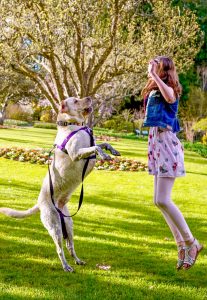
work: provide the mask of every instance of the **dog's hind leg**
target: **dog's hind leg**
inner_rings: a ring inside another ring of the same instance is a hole
[[[66,218],[64,219],[65,221],[66,229],[68,234],[68,238],[66,240],[66,246],[70,254],[74,259],[76,264],[81,265],[85,265],[85,262],[79,259],[76,254],[74,246],[73,231],[73,222],[72,218]],[[70,214],[66,205],[63,208],[63,213],[66,215],[70,215]]]
[[[74,271],[72,267],[68,265],[64,254],[62,242],[62,234],[61,221],[59,216],[57,212],[53,210],[51,210],[51,207],[44,207],[42,210],[40,207],[41,213],[41,220],[44,226],[48,231],[54,242],[56,246],[56,250],[63,267],[64,271],[72,272]]]

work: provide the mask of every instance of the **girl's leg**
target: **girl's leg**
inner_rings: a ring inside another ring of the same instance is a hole
[[[174,184],[175,178],[165,177],[158,177],[157,180],[156,200],[156,204],[160,209],[163,213],[170,228],[177,242],[180,243],[184,241],[186,244],[190,244],[193,242],[194,238],[182,214],[175,204],[173,202],[171,199],[171,194],[172,188]]]
[[[161,214],[162,212],[163,216],[171,231],[178,246],[184,246],[185,244],[184,240],[179,230],[169,215],[165,210],[161,209]],[[158,180],[157,176],[155,176],[154,181],[154,203],[156,206],[160,206],[158,204],[159,202],[157,194],[157,184]]]
[[[178,259],[176,268],[179,270],[183,267],[184,263],[185,255],[185,251],[184,249],[185,243],[181,234],[176,225],[175,225],[170,217],[165,210],[161,210],[161,212],[172,233],[177,244],[178,248]],[[154,202],[156,206],[157,204],[157,176],[155,176],[154,181]]]
[[[177,269],[179,269],[183,266],[184,269],[190,269],[194,264],[198,255],[203,248],[193,236],[182,214],[175,204],[171,201],[171,193],[175,178],[163,177],[158,177],[156,183],[156,204],[160,209],[164,216],[178,244],[183,245],[180,241],[182,236],[183,238],[185,247],[181,247],[178,253],[179,254],[179,258],[178,262]],[[183,261],[183,252],[182,254],[184,248],[185,248],[185,259]]]

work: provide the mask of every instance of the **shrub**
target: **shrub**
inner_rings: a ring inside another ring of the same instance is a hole
[[[43,111],[40,118],[40,121],[48,123],[52,123],[54,120],[54,115],[51,109],[49,110]]]
[[[4,121],[4,125],[13,126],[29,126],[30,124],[28,122],[19,120],[10,119],[7,119]]]
[[[207,131],[207,118],[202,118],[204,119],[199,120],[193,127],[194,130],[197,131]]]
[[[207,132],[202,138],[202,143],[205,145],[207,145]]]
[[[184,142],[184,148],[192,151],[196,152],[203,157],[207,158],[207,146],[201,143],[197,142],[198,143]]]
[[[107,129],[115,129],[116,127],[116,123],[114,119],[110,119],[112,120],[108,120],[103,123],[103,127]]]
[[[29,122],[31,123],[32,121],[32,116],[30,112],[25,108],[19,105],[12,104],[8,106],[6,112],[6,117],[9,119],[19,120]]]
[[[114,116],[113,118],[104,122],[103,125],[104,128],[116,130],[116,131],[121,132],[119,131],[133,132],[134,128],[134,126],[132,122],[124,120],[122,116]]]
[[[35,122],[34,124],[34,128],[38,128],[51,129],[57,129],[57,127],[56,123],[52,123],[40,122]]]

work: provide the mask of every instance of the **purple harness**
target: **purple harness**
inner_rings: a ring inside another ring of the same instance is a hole
[[[64,140],[61,145],[56,145],[57,148],[66,153],[67,153],[67,150],[65,148],[66,145],[69,140],[78,132],[82,130],[83,130],[89,134],[90,138],[90,146],[94,146],[95,145],[93,136],[92,131],[89,127],[85,126],[86,127],[83,127],[70,133]],[[95,156],[91,157],[89,158],[95,158]]]
[[[68,233],[67,232],[65,223],[64,218],[69,217],[69,218],[72,217],[77,214],[81,206],[82,205],[84,192],[83,185],[84,178],[88,165],[90,159],[95,159],[97,155],[93,155],[87,158],[83,168],[82,177],[82,184],[81,191],[79,199],[79,203],[77,211],[72,215],[65,215],[57,206],[56,208],[54,197],[54,192],[52,180],[50,171],[49,164],[48,163],[49,180],[50,192],[51,200],[56,210],[59,214],[61,222],[63,237],[65,239],[69,238],[68,237]],[[83,130],[89,134],[90,138],[90,146],[94,146],[95,145],[92,131],[89,127],[83,127],[79,129],[70,133],[64,140],[61,145],[55,145],[56,147],[62,151],[67,154],[67,149],[66,151],[65,147],[67,143],[70,139],[73,136],[78,132],[82,130]],[[50,156],[52,151],[51,149],[49,156]]]

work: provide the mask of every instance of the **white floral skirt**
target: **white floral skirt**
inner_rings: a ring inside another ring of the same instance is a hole
[[[176,134],[169,130],[162,130],[158,127],[151,127],[150,130],[148,140],[148,166],[149,174],[153,175],[157,175],[159,177],[180,177],[185,176],[184,161],[184,156],[183,147],[176,135]]]

